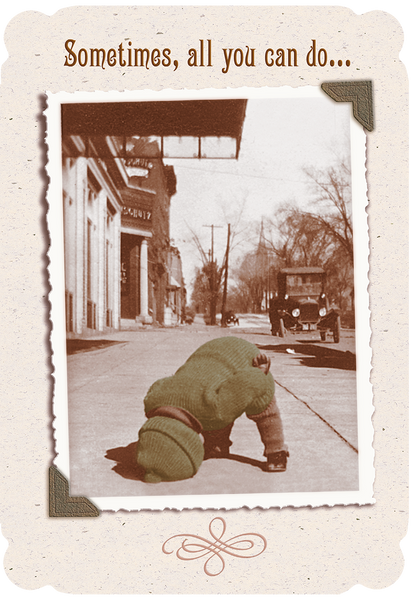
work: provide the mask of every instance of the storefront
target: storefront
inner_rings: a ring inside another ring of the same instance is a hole
[[[112,186],[106,174],[94,160],[80,157],[76,159],[64,158],[63,179],[65,265],[66,323],[67,334],[80,334],[96,330],[118,327],[120,316],[120,280],[119,275],[120,253],[120,228],[121,200],[116,189]]]
[[[92,334],[109,328],[120,329],[122,319],[144,324],[156,322],[164,324],[166,306],[168,302],[170,230],[169,224],[171,196],[176,192],[176,180],[172,167],[165,166],[161,159],[141,161],[141,168],[135,167],[129,172],[121,161],[82,156],[85,144],[81,137],[71,137],[64,146],[63,167],[63,190],[66,298],[66,328],[69,336]]]
[[[226,137],[227,158],[238,158],[246,100],[215,100],[208,101],[69,103],[61,105],[62,133],[62,171],[64,218],[66,326],[68,336],[88,335],[121,327],[121,320],[132,320],[137,324],[181,322],[185,295],[179,254],[172,253],[170,241],[170,201],[176,190],[176,178],[173,167],[163,163],[165,158],[201,159],[210,157],[221,158],[220,136]],[[231,151],[227,150],[231,139]]]
[[[153,205],[155,200],[150,193],[140,192],[124,191],[121,218],[121,318],[138,321],[145,324],[152,322],[152,309],[149,310],[149,280],[148,257],[148,247],[153,235],[152,230]]]
[[[167,289],[167,300],[165,314],[165,325],[177,325],[185,322],[186,296],[186,290],[183,275],[181,257],[179,251],[176,247],[171,246],[169,250],[168,263],[169,281]]]

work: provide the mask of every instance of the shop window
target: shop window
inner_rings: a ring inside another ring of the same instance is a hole
[[[96,304],[91,301],[92,300],[87,300],[87,328],[94,329],[96,329]]]
[[[74,331],[73,326],[73,294],[67,291],[65,291],[65,302],[66,324],[66,331],[68,332],[72,332]]]
[[[87,271],[86,275],[87,293],[87,327],[92,329],[96,329],[96,304],[92,300],[92,279],[93,275],[92,271],[93,267],[92,260],[92,231],[93,227],[92,223],[89,219],[87,222]]]
[[[89,219],[87,222],[87,299],[91,301],[92,291],[92,227],[92,223]]]

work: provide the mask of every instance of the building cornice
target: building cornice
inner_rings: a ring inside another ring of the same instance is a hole
[[[150,231],[137,228],[122,226],[120,227],[120,232],[122,233],[135,235],[144,237],[148,238],[152,238],[153,236],[152,232]]]

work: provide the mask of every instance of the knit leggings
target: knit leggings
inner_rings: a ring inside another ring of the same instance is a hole
[[[272,401],[264,411],[259,414],[253,415],[247,415],[247,417],[256,423],[261,439],[264,445],[264,456],[268,456],[283,450],[287,451],[287,446],[284,442],[283,428],[280,413],[274,396]],[[230,435],[234,422],[220,430],[208,431],[203,431],[202,434],[204,438],[204,448],[208,451],[217,447],[223,451],[228,450],[232,443],[230,439]]]

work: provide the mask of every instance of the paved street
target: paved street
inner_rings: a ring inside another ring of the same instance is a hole
[[[333,344],[331,335],[326,342],[321,342],[318,332],[288,333],[284,339],[271,336],[267,316],[240,316],[240,325],[227,328],[206,326],[201,318],[196,318],[194,325],[171,328],[129,327],[120,332],[82,341],[68,341],[68,374],[70,457],[70,495],[91,497],[120,496],[292,492],[349,491],[358,489],[358,461],[355,350],[354,330],[342,330],[340,344]],[[263,449],[255,424],[244,415],[236,420],[231,437],[233,442],[230,459],[212,459],[205,461],[194,478],[178,482],[151,484],[142,482],[142,470],[135,464],[134,454],[138,431],[145,420],[143,399],[150,385],[157,379],[173,374],[192,352],[208,340],[227,335],[242,337],[254,343],[271,358],[271,370],[276,383],[276,393],[290,454],[286,473],[266,473],[261,469],[264,464]]]

